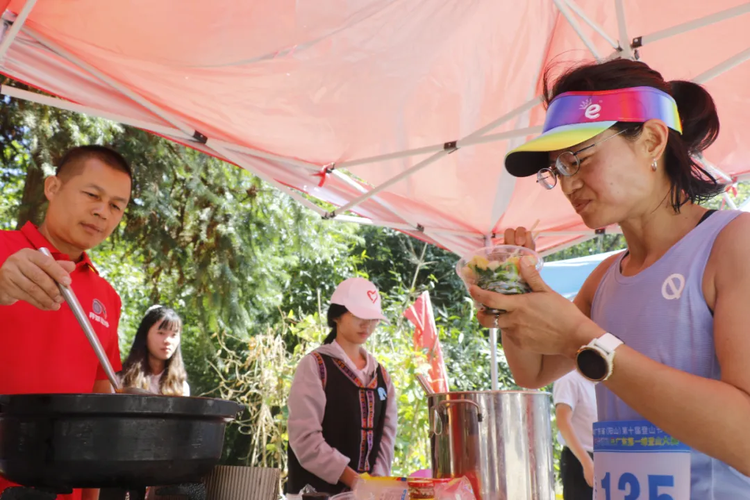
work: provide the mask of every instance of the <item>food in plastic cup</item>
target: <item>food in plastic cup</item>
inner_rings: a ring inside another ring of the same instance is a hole
[[[544,261],[539,254],[529,248],[511,245],[497,245],[478,249],[461,258],[456,266],[457,273],[463,281],[467,289],[474,285],[485,290],[508,295],[528,293],[532,290],[520,274],[520,259],[526,256],[531,257],[536,263],[537,270],[541,270]],[[503,311],[486,308],[489,312],[497,314]],[[477,303],[477,307],[485,307]]]

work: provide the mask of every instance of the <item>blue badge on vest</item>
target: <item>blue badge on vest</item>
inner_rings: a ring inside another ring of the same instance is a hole
[[[383,387],[379,387],[378,390],[378,394],[380,398],[381,401],[385,401],[387,397],[387,393],[385,388]]]

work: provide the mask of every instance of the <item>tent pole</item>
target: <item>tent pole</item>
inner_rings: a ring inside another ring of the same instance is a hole
[[[445,143],[407,150],[355,160],[342,162],[336,164],[336,169],[347,168],[366,164],[375,163],[414,156],[441,151],[445,148]],[[484,135],[469,139],[469,138],[457,141],[458,148],[474,145],[494,142],[511,138],[520,137],[541,133],[542,127],[538,127],[530,127],[523,129],[517,129],[495,134]]]
[[[491,390],[495,391],[499,390],[498,379],[498,371],[497,352],[499,329],[497,328],[489,328],[489,338],[491,358]],[[485,246],[492,246],[492,235],[488,233],[485,237]]]
[[[27,91],[6,85],[2,85],[0,93],[15,98],[20,99],[73,112],[81,113],[121,123],[130,126],[142,129],[182,141],[186,140],[182,132],[177,129],[104,111],[70,102],[63,99],[48,96]],[[208,139],[206,143],[207,148],[215,145],[256,157],[297,166],[316,172],[320,172],[320,166],[294,159],[280,156],[214,139]],[[199,142],[192,136],[187,142]]]
[[[588,25],[593,29],[603,38],[607,41],[614,50],[618,50],[618,43],[607,34],[602,27],[590,19],[580,7],[572,0],[566,0],[565,2],[568,7],[576,14]]]
[[[584,44],[595,58],[597,62],[601,62],[602,58],[591,40],[583,31],[579,23],[571,14],[566,5],[563,4],[561,0],[553,0],[554,4],[570,25]]]
[[[629,59],[633,59],[634,54],[631,46],[631,42],[628,37],[624,6],[623,4],[623,0],[614,0],[615,4],[618,24],[619,38],[619,45],[622,52],[622,56]]]
[[[322,216],[326,214],[326,210],[312,202],[293,189],[282,184],[268,175],[260,171],[249,166],[248,162],[237,153],[223,147],[214,144],[211,148],[229,161],[236,164],[289,195],[304,206],[312,210]]]
[[[456,141],[457,145],[468,145],[481,143],[475,141],[483,136],[487,132],[533,108],[537,105],[541,103],[541,96],[537,96],[485,126],[463,139]],[[349,168],[354,166],[383,161],[442,151],[445,147],[445,143],[436,145],[382,155],[337,163],[337,168]],[[529,135],[534,133],[533,131],[528,134],[524,131],[518,131],[518,133],[524,135]],[[513,137],[510,135],[502,138]],[[506,132],[509,134],[514,131]]]
[[[741,64],[750,59],[750,47],[704,72],[693,79],[694,83],[703,84],[729,70]]]
[[[153,132],[180,140],[185,140],[184,136],[180,130],[174,128],[115,114],[70,102],[66,100],[35,93],[5,85],[0,86],[0,93],[10,97],[64,110],[88,115],[121,123],[127,125]]]
[[[264,159],[281,162],[303,168],[316,173],[321,171],[321,165],[316,164],[292,158],[280,156],[275,154],[251,148],[212,138],[209,138],[206,144],[210,147],[214,146],[227,149],[236,152]]]
[[[409,231],[421,232],[446,248],[450,249],[450,245],[437,234],[441,234],[428,229],[411,218],[405,215],[399,210],[389,203],[377,196],[372,196],[371,199],[393,214],[405,221],[409,227]],[[337,169],[332,171],[334,175],[355,189],[363,193],[369,192],[366,188],[344,173]],[[334,220],[338,218],[342,216],[336,216]]]
[[[11,45],[27,19],[31,11],[37,2],[37,0],[26,0],[26,1],[22,9],[14,21],[11,27],[3,37],[2,42],[0,42],[0,64],[2,63]]]
[[[661,30],[635,39],[636,45],[641,46],[653,43],[659,40],[671,37],[739,16],[750,12],[750,2],[726,10]]]
[[[201,136],[198,132],[162,110],[157,106],[99,71],[95,68],[79,59],[39,34],[34,33],[26,27],[24,32],[70,62],[77,65],[135,102],[176,127],[191,140]],[[313,203],[294,190],[282,184],[271,177],[253,168],[236,153],[220,146],[214,146],[212,149],[228,160],[244,168],[265,181],[291,196],[303,205],[321,215],[327,213],[324,209]]]
[[[397,183],[454,151],[455,151],[455,146],[453,150],[445,149],[434,154],[403,172],[395,176],[345,205],[330,212],[329,217],[332,218],[349,210],[359,205],[385,189]]]
[[[329,217],[334,217],[339,214],[347,211],[360,204],[379,192],[395,184],[408,177],[432,163],[453,152],[457,149],[457,144],[462,141],[458,141],[452,144],[446,143],[443,149],[405,171],[397,175],[358,198],[344,206],[331,212]],[[471,140],[476,138],[523,113],[532,109],[540,103],[540,96],[527,102],[464,138],[463,141]]]
[[[394,223],[386,221],[373,220],[364,217],[348,216],[342,215],[330,220],[346,223],[354,223],[362,225],[373,225],[405,231],[415,231],[414,227],[405,223]],[[477,233],[473,233],[466,231],[436,228],[424,227],[425,232],[458,236],[470,238],[482,239],[485,237]]]
[[[733,210],[737,210],[737,206],[735,202],[732,199],[727,192],[723,192],[723,198],[727,205]]]
[[[180,120],[172,116],[155,105],[146,99],[72,54],[54,42],[40,34],[36,33],[27,26],[23,28],[24,33],[35,39],[40,43],[68,61],[78,66],[130,99],[178,129],[189,139],[195,139],[198,133],[197,131]]]

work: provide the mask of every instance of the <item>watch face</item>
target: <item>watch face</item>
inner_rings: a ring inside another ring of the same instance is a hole
[[[584,376],[592,380],[597,381],[604,379],[607,373],[608,366],[606,360],[598,351],[591,349],[582,349],[577,356],[577,364],[580,371]]]

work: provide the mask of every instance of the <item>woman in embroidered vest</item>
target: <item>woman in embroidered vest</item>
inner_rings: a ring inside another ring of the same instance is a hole
[[[471,294],[485,306],[509,311],[496,317],[481,311],[478,318],[486,326],[501,327],[508,363],[519,386],[541,388],[574,369],[597,382],[598,424],[594,425],[595,486],[602,498],[619,497],[732,500],[750,499],[750,369],[746,366],[750,351],[750,259],[750,214],[734,211],[709,211],[698,204],[724,191],[711,167],[699,155],[719,137],[719,121],[714,101],[705,89],[689,81],[668,81],[642,62],[620,59],[600,64],[583,65],[566,72],[552,84],[545,77],[544,94],[548,106],[543,135],[509,153],[504,163],[510,175],[535,176],[542,187],[559,187],[586,226],[593,229],[619,224],[627,243],[627,250],[605,260],[586,281],[573,303],[549,289],[529,262],[520,269],[534,293],[507,297],[474,289]],[[533,246],[525,229],[506,230],[505,242]],[[721,148],[710,155],[721,168],[742,160]],[[746,102],[725,91],[724,106],[746,106]],[[597,445],[607,447],[607,453],[597,454]],[[654,438],[658,428],[669,436]]]
[[[374,284],[362,278],[350,278],[341,283],[333,294],[327,316],[331,332],[321,346],[303,358],[295,373],[288,402],[289,468],[287,491],[296,494],[309,483],[316,491],[334,494],[352,489],[363,472],[375,476],[389,476],[394,452],[397,417],[395,390],[387,372],[365,348],[364,344],[384,317],[381,310],[380,296]]]

